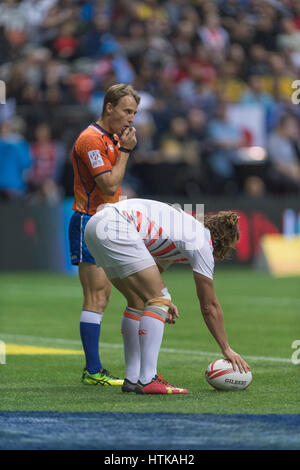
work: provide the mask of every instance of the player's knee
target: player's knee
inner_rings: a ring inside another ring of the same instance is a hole
[[[93,307],[96,311],[100,311],[100,312],[104,311],[104,310],[109,302],[111,290],[111,286],[100,289],[84,289],[84,303]]]
[[[169,308],[171,304],[171,297],[169,293],[167,292],[163,295],[159,297],[148,300],[145,305],[148,306],[159,306],[163,308]]]
[[[109,302],[111,290],[111,287],[107,287],[107,288],[100,290],[102,291],[97,291],[95,292],[95,296],[96,300],[99,305],[102,305],[103,309],[104,310]]]
[[[164,295],[160,297],[154,298],[146,302],[144,314],[149,314],[149,313],[156,316],[163,321],[165,321],[167,316],[168,311],[171,304],[171,297],[168,292],[167,295]]]

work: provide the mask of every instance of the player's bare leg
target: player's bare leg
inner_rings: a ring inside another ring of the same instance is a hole
[[[86,365],[82,379],[85,384],[122,385],[123,381],[109,374],[107,370],[103,368],[100,358],[99,351],[99,342],[103,313],[109,301],[111,290],[111,284],[107,278],[105,273],[102,268],[98,268],[94,263],[79,263],[79,278],[82,286],[84,297],[83,305],[80,322],[80,332],[86,360]]]
[[[89,263],[79,263],[79,277],[83,291],[84,298],[83,305],[83,310],[90,310],[98,313],[102,315],[109,301],[111,290],[111,284],[109,280],[108,280],[104,271],[101,267],[97,267],[95,264]]]
[[[166,286],[156,265],[154,265],[147,268],[129,276],[123,279],[112,279],[111,282],[126,298],[132,296],[132,300],[134,293],[145,303],[150,299],[156,296],[162,296],[162,291]]]
[[[122,391],[132,391],[143,394],[180,394],[187,393],[187,390],[171,386],[168,383],[157,376],[157,362],[164,331],[164,326],[171,303],[171,299],[168,295],[164,295],[166,287],[157,266],[152,266],[124,279],[113,279],[111,282],[126,298],[140,303],[130,303],[136,306],[142,307],[142,303],[136,299],[141,299],[144,305],[144,310],[140,314],[140,320],[136,319],[139,323],[139,331],[138,329],[140,352],[140,370],[136,388]],[[131,334],[135,335],[135,344],[137,344],[136,331]],[[127,376],[123,386],[128,380]]]

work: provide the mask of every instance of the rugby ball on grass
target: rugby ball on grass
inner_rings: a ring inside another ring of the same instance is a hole
[[[210,385],[216,389],[221,390],[243,390],[249,386],[252,380],[252,375],[251,371],[241,373],[238,368],[234,372],[231,361],[224,359],[220,359],[210,363],[205,372],[205,376],[207,381]]]

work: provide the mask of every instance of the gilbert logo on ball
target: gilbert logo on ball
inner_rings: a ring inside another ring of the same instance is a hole
[[[210,385],[216,389],[221,390],[243,390],[247,388],[250,384],[252,380],[252,374],[250,371],[241,373],[238,369],[234,372],[231,362],[222,358],[211,363],[207,368],[205,372],[205,376],[207,381]]]

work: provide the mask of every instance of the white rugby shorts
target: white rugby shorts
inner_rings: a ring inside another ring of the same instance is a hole
[[[112,205],[108,205],[95,214],[89,221],[86,226],[84,234],[86,245],[93,256],[98,267],[102,267],[109,279],[119,278],[123,279],[133,274],[156,264],[154,259],[149,252],[139,234],[135,225],[127,217],[123,215]]]

